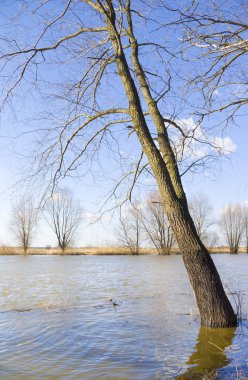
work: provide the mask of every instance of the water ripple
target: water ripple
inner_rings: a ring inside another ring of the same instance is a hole
[[[172,379],[182,372],[187,373],[193,365],[189,362],[192,355],[196,355],[199,345],[199,322],[195,303],[183,265],[180,257],[48,257],[38,256],[36,257],[0,257],[0,274],[1,278],[0,291],[0,353],[1,357],[0,378],[5,380],[56,379],[84,379],[133,380]],[[238,329],[230,347],[225,350],[225,363],[237,363],[240,370],[244,367],[247,342],[246,327],[244,323],[243,330]],[[236,282],[230,283],[233,264],[216,256],[217,263],[220,267],[222,277],[235,290]],[[244,269],[244,258],[240,262],[240,272],[239,289],[243,292],[247,287],[248,281]],[[223,371],[231,368],[231,364],[224,365]]]

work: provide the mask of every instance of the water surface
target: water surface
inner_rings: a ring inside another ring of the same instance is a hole
[[[0,354],[1,358],[0,371],[0,379],[12,380],[27,379],[111,379],[115,380],[134,379],[197,379],[204,378],[235,379],[238,370],[240,379],[247,377],[248,334],[246,322],[242,323],[238,329],[213,330],[200,327],[198,313],[187,275],[180,256],[163,257],[157,256],[32,256],[28,257],[8,256],[0,256]],[[247,315],[248,310],[246,290],[248,286],[248,255],[235,256],[222,254],[213,256],[227,290],[234,305],[238,298],[242,303],[243,316]]]

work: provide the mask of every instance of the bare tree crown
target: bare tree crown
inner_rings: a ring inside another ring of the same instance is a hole
[[[47,205],[45,213],[46,219],[50,226],[54,232],[58,241],[58,244],[62,251],[63,251],[71,244],[76,232],[78,229],[82,220],[82,211],[79,203],[74,200],[70,191],[63,189],[63,190],[57,188],[57,192],[54,193],[50,200],[47,201]]]
[[[21,196],[17,202],[12,208],[11,219],[11,230],[14,237],[17,241],[19,245],[24,251],[26,254],[32,242],[37,225],[39,217],[39,209],[35,206],[34,201],[32,197],[28,197]]]

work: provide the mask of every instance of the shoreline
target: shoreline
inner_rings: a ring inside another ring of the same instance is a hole
[[[53,247],[49,248],[45,247],[30,247],[26,255],[60,255],[58,256],[65,255],[77,256],[82,255],[88,255],[92,256],[94,255],[98,256],[123,255],[132,256],[132,254],[128,248],[122,247],[72,247],[68,248],[63,252],[58,248]],[[0,256],[10,256],[25,255],[22,249],[20,247],[16,247],[2,246],[0,249]],[[209,253],[230,254],[228,247],[223,246],[221,247],[214,247],[209,249]],[[139,255],[158,255],[157,249],[152,248],[141,248]],[[177,255],[181,254],[180,250],[176,248],[173,248],[169,256]],[[239,253],[246,253],[245,247],[241,247],[239,250]]]

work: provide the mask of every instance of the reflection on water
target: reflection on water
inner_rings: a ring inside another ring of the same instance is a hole
[[[66,379],[79,380],[105,379],[110,380],[164,380],[177,378],[194,379],[194,375],[209,374],[216,369],[220,379],[235,379],[234,370],[244,373],[248,354],[247,326],[243,324],[243,329],[211,330],[200,328],[194,299],[187,276],[180,257],[145,256],[141,257],[104,257],[76,256],[55,257],[33,256],[31,257],[0,257],[0,380]],[[247,265],[248,255],[216,255],[214,258],[225,284],[232,290],[246,292],[248,285]],[[243,315],[248,311],[246,295],[243,304]],[[116,300],[117,306],[108,300]],[[246,378],[239,374],[239,379]]]
[[[200,327],[197,342],[195,346],[194,351],[187,362],[188,365],[191,365],[187,372],[175,378],[179,380],[196,379],[194,380],[205,378],[209,379],[211,378],[215,378],[218,369],[219,369],[228,365],[230,361],[226,354],[225,349],[231,345],[235,334],[236,328],[232,328],[218,329],[214,328]]]

